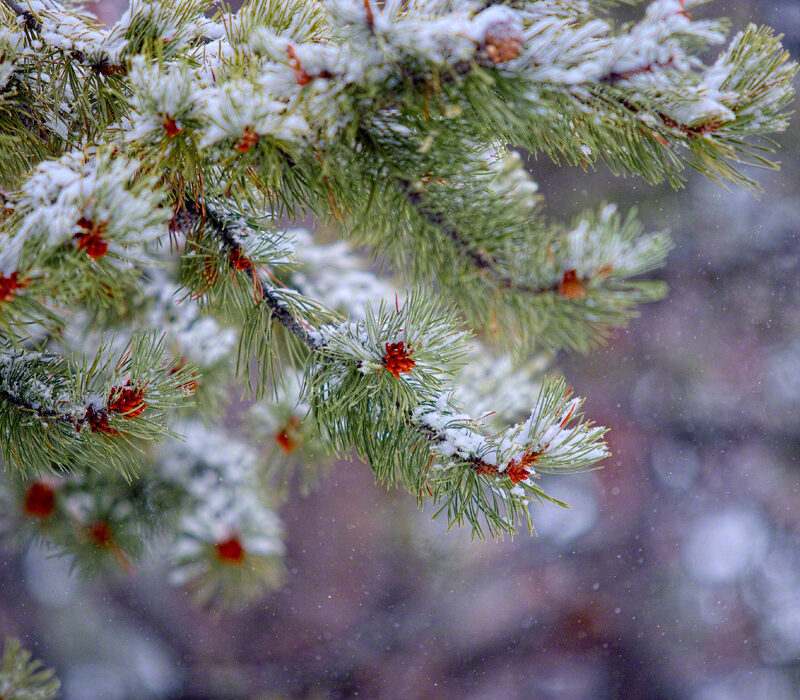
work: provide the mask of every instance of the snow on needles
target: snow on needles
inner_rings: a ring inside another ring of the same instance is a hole
[[[20,194],[12,200],[14,213],[22,219],[14,234],[0,243],[0,274],[7,276],[24,265],[26,251],[33,257],[40,256],[45,250],[61,246],[94,227],[122,261],[131,260],[126,250],[166,234],[168,212],[161,208],[158,194],[148,186],[148,179],[137,176],[139,163],[124,158],[98,157],[79,151],[72,151],[53,161],[45,161],[34,170],[33,174],[22,186]]]
[[[204,553],[235,537],[247,554],[263,557],[271,557],[282,553],[281,524],[277,514],[258,497],[256,463],[257,453],[248,445],[233,438],[226,432],[212,429],[198,422],[186,422],[177,428],[184,437],[184,442],[171,441],[162,449],[160,467],[163,476],[187,490],[194,503],[185,512],[179,528],[180,534],[173,547],[174,556],[182,564],[172,572],[173,583],[181,584],[205,572],[210,565]]]

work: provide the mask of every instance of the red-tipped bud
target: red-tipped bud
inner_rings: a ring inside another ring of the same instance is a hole
[[[56,494],[54,489],[48,484],[41,482],[33,482],[28,486],[23,507],[25,513],[31,516],[38,517],[43,519],[49,516],[54,512],[56,504]]]
[[[215,548],[215,552],[218,559],[222,562],[227,564],[236,565],[241,564],[245,557],[246,552],[237,536],[232,536],[227,539],[216,543]]]
[[[406,349],[403,341],[390,344],[386,342],[385,349],[384,365],[388,372],[389,372],[399,379],[400,374],[410,372],[416,363],[411,357],[412,352],[411,348]]]

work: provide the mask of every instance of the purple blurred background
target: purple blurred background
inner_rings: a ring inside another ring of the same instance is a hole
[[[677,245],[662,275],[672,286],[668,300],[642,308],[642,316],[590,357],[560,357],[560,364],[593,419],[609,427],[613,456],[600,473],[549,479],[546,489],[574,506],[569,511],[546,505],[533,513],[540,536],[501,543],[472,543],[466,532],[444,533],[445,525],[417,512],[413,498],[377,487],[365,465],[342,463],[321,489],[307,498],[296,496],[281,510],[288,535],[287,580],[284,588],[241,611],[215,614],[193,608],[182,591],[166,587],[157,561],[128,580],[86,582],[66,576],[65,564],[33,548],[20,557],[0,549],[0,637],[14,633],[61,674],[66,700],[165,698],[395,697],[592,699],[597,698],[785,699],[800,697],[800,154],[800,119],[780,140],[783,171],[756,174],[765,191],[761,198],[692,178],[684,191],[538,162],[530,163],[553,215],[566,217],[603,199],[638,208],[649,229],[671,228]],[[736,30],[749,21],[765,22],[786,33],[787,48],[800,56],[800,2],[731,0],[712,4],[710,12],[731,15]],[[113,18],[113,2],[99,9]]]

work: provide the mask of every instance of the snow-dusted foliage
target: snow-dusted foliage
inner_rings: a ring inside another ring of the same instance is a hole
[[[634,278],[660,267],[671,245],[665,233],[646,233],[633,214],[602,204],[567,224],[547,219],[536,184],[508,144],[574,164],[605,163],[615,171],[680,184],[684,167],[754,188],[739,164],[767,162],[759,138],[784,129],[794,67],[770,30],[749,26],[708,66],[699,56],[724,40],[723,22],[692,18],[693,0],[653,0],[639,21],[620,26],[581,0],[374,2],[370,0],[250,0],[235,15],[204,0],[133,0],[118,22],[106,28],[87,11],[57,0],[0,1],[0,436],[8,480],[1,493],[15,527],[37,531],[84,562],[134,567],[142,541],[160,535],[170,548],[174,581],[192,586],[201,597],[235,602],[280,579],[281,532],[274,501],[292,485],[316,486],[333,459],[356,454],[369,463],[379,481],[400,486],[476,536],[513,534],[530,520],[528,505],[545,497],[537,477],[596,468],[607,455],[603,429],[584,419],[564,380],[544,376],[552,349],[591,350],[633,315],[636,305],[664,295],[660,282]],[[240,381],[255,403],[245,411],[224,411],[230,383]]]
[[[223,431],[214,431],[199,423],[186,423],[177,427],[185,439],[164,443],[159,467],[162,477],[187,491],[190,502],[178,524],[178,535],[172,547],[175,566],[171,576],[174,583],[182,584],[193,581],[200,598],[207,599],[220,592],[226,596],[246,596],[264,586],[272,585],[280,576],[280,556],[283,552],[280,520],[259,494],[256,466],[257,454],[249,445],[234,439]]]

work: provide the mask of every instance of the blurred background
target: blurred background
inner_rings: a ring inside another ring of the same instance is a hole
[[[0,636],[15,634],[60,675],[66,700],[133,700],[152,698],[540,698],[566,700],[589,698],[789,699],[800,695],[800,118],[780,139],[782,171],[755,174],[765,190],[760,198],[692,177],[683,191],[537,161],[529,164],[553,216],[567,217],[606,198],[625,209],[636,205],[648,229],[671,228],[676,246],[662,275],[672,287],[668,300],[642,308],[643,315],[590,357],[559,357],[559,363],[593,420],[610,427],[611,458],[602,472],[548,480],[546,490],[571,504],[570,511],[547,505],[533,511],[539,536],[501,543],[471,543],[467,532],[444,533],[444,524],[416,511],[414,498],[376,486],[367,466],[342,462],[321,488],[308,497],[293,496],[281,512],[287,533],[287,581],[282,589],[239,611],[216,613],[194,608],[181,590],[167,586],[156,563],[123,580],[85,581],[69,576],[68,564],[34,547],[20,556],[0,549]],[[795,59],[800,55],[800,3],[796,0],[728,0],[711,4],[709,12],[731,16],[736,31],[752,20],[776,27]],[[120,10],[117,2],[98,3],[98,14],[112,20]]]

